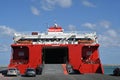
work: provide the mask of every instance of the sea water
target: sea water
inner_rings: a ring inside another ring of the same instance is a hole
[[[113,74],[113,70],[118,67],[120,68],[120,66],[113,66],[115,65],[109,66],[107,65],[106,67],[104,64],[103,68],[104,66],[104,74]]]

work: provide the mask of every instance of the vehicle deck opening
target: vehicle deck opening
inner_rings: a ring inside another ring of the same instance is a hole
[[[65,64],[68,60],[68,48],[66,47],[44,47],[43,50],[43,62],[46,64]]]

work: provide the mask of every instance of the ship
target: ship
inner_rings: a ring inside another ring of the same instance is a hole
[[[64,73],[67,74],[78,74],[94,73],[98,73],[103,74],[104,72],[102,64],[100,58],[99,53],[99,49],[100,43],[99,45],[98,40],[96,32],[83,32],[73,31],[65,32],[63,28],[60,26],[56,24],[53,24],[55,25],[49,27],[46,32],[42,33],[43,32],[37,32],[37,31],[29,33],[15,33],[13,38],[13,42],[11,45],[11,55],[10,62],[8,66],[8,68],[12,68],[14,67],[20,70],[20,74],[25,74],[25,70],[28,68],[33,68],[35,69],[37,73],[42,73],[43,70],[46,64],[52,64],[56,65],[58,64],[63,66]]]

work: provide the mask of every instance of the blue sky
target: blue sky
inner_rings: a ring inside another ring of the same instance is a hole
[[[62,26],[65,30],[66,31],[74,30],[81,31],[96,31],[97,33],[100,45],[99,51],[100,53],[100,57],[102,61],[103,64],[120,64],[120,26],[119,28],[120,22],[120,0],[72,0],[0,0],[0,64],[3,65],[7,65],[9,62],[10,57],[11,53],[10,44],[12,44],[12,39],[14,31],[15,32],[34,31],[40,31],[45,32],[48,26],[48,25],[52,25],[56,22],[58,25]]]

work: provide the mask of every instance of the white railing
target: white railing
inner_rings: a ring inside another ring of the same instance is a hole
[[[38,32],[38,35],[43,34],[47,34],[47,35],[51,32],[44,31],[46,32],[34,31],[24,31],[22,32],[13,33],[16,35],[31,35],[32,33],[33,32]],[[84,31],[64,31],[63,34],[66,34],[64,33],[69,34],[69,33],[72,34],[84,34],[82,35],[88,34],[92,34],[96,35],[96,32]],[[57,33],[57,32],[56,31],[56,33]]]
[[[90,38],[96,42],[97,44],[98,42],[96,38],[97,36],[96,37],[96,32],[80,31],[82,32],[78,31],[67,31],[63,33],[59,34],[52,34],[46,33],[48,32],[43,33],[36,31],[33,32],[38,32],[38,35],[32,35],[32,32],[28,31],[30,32],[15,33],[14,36],[14,40],[15,42],[20,40],[21,39],[29,39],[27,38],[34,39],[42,39],[47,38],[45,39],[54,38],[52,39],[57,38],[61,38],[61,40],[59,41],[41,41],[33,42],[33,44],[38,44],[36,43],[41,44],[69,44],[69,43],[73,44],[77,43],[76,44],[79,42],[73,41],[69,42],[68,39],[71,38],[77,38],[75,37],[80,38]]]

